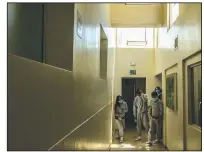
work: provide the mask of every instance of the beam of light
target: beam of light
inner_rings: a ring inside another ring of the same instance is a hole
[[[113,144],[112,143],[111,148],[135,148],[135,146],[133,146],[130,144]]]
[[[143,148],[141,147],[143,146],[138,146],[139,149]]]
[[[150,149],[150,145],[146,145],[146,147],[145,147],[148,152]]]

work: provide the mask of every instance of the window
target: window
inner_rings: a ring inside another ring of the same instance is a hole
[[[189,120],[189,124],[196,125],[200,127],[202,127],[202,93],[201,94],[202,90],[201,73],[201,63],[200,63],[189,67],[188,72],[189,75],[188,86],[189,89],[188,90],[189,98],[188,96],[189,101],[188,106]]]
[[[102,79],[106,79],[107,77],[107,58],[108,44],[108,40],[106,35],[102,26],[100,24],[100,78]]]
[[[169,29],[171,27],[176,20],[179,15],[179,3],[170,3],[169,6],[169,18],[168,16],[169,20]]]
[[[44,26],[43,19],[43,10],[44,4],[38,3],[8,3],[8,21],[7,19],[8,27],[8,53],[10,53],[21,57],[40,62],[43,62],[44,54],[45,53],[43,49],[44,44],[43,43],[43,30]]]
[[[117,47],[121,48],[125,48],[129,47],[130,48],[153,48],[153,28],[118,28],[117,31]]]

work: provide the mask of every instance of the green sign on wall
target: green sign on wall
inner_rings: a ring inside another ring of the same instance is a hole
[[[131,70],[129,71],[130,75],[136,75],[136,70]]]

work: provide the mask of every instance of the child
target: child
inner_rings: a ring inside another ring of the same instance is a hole
[[[156,140],[154,141],[153,142],[155,144],[160,142],[161,137],[160,133],[160,128],[158,128],[162,125],[160,125],[162,116],[163,114],[163,106],[162,102],[158,97],[157,92],[153,91],[151,95],[152,95],[152,100],[150,102],[149,110],[150,122],[150,126],[148,134],[148,141],[146,143],[150,145],[152,145],[152,138],[154,132],[153,132],[156,128]]]

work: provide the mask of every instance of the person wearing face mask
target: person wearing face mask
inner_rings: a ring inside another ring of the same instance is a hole
[[[125,123],[125,116],[128,111],[127,103],[124,101],[123,101],[121,96],[118,96],[117,95],[115,104],[114,109],[116,124],[116,126],[118,130],[119,140],[120,138],[120,143],[122,143],[124,139],[123,137],[124,133]]]
[[[121,108],[124,110],[125,116],[122,120],[123,129],[125,129],[126,124],[125,126],[125,120],[126,114],[128,111],[128,107],[127,103],[123,100],[121,96],[119,96],[119,103],[121,104]]]
[[[138,141],[142,139],[141,136],[142,129],[142,125],[143,125],[147,133],[149,129],[148,118],[148,102],[147,104],[148,100],[147,95],[145,95],[141,89],[138,89],[136,93],[138,95],[135,98],[133,105],[133,110],[134,108],[133,114],[135,118],[136,116],[137,125],[138,137],[134,140],[137,141]]]
[[[161,88],[157,86],[155,89],[156,93],[157,92],[158,97],[162,102],[162,89]],[[162,116],[160,125],[162,125],[158,128],[160,128],[160,132],[162,132],[160,134],[162,139],[163,135],[163,126],[162,128],[163,122],[163,116]]]
[[[157,94],[159,99],[162,100],[162,91],[160,87],[156,87],[155,90]]]
[[[157,144],[155,143],[160,143],[161,137],[160,125],[162,116],[163,114],[163,105],[162,101],[158,98],[157,92],[153,91],[151,95],[152,95],[152,100],[151,98],[149,109],[150,107],[149,111],[150,121],[150,126],[148,134],[148,142],[147,140],[146,144],[151,145],[153,144],[151,143]],[[152,143],[152,137],[155,130],[156,130],[156,141],[155,139]]]

